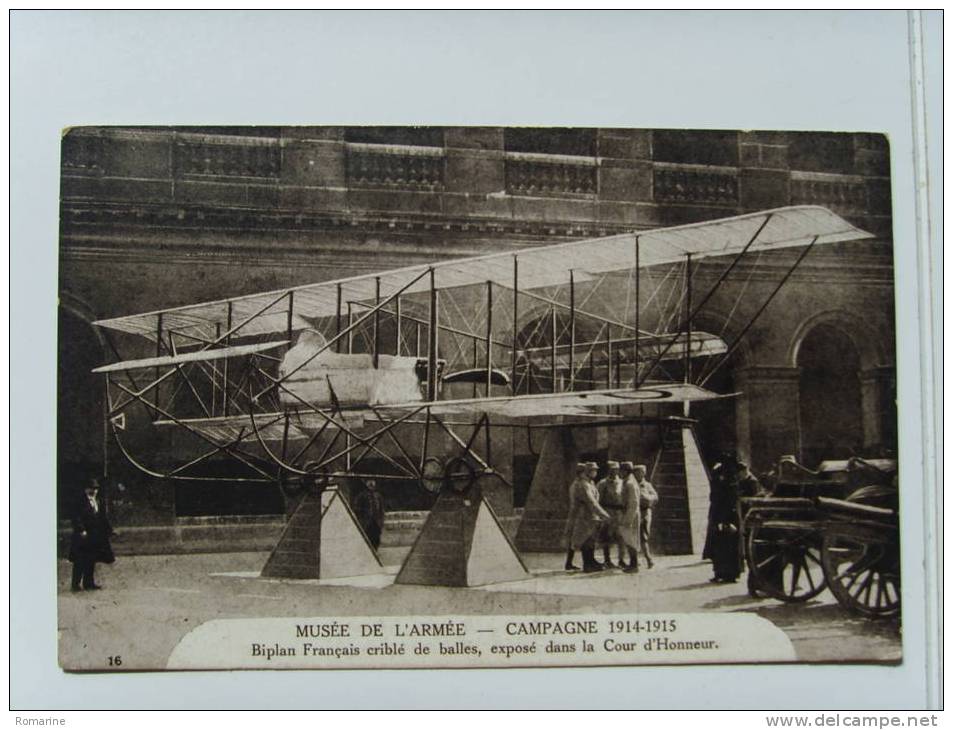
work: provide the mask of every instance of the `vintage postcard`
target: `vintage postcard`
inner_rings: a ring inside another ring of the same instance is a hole
[[[888,140],[877,133],[526,127],[76,127],[63,132],[61,177],[58,422],[59,661],[64,670],[456,668],[807,662],[901,662],[901,589],[891,186]]]

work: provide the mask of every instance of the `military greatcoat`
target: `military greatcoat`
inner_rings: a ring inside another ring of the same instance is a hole
[[[640,496],[639,486],[634,475],[630,474],[623,479],[622,490],[623,505],[624,509],[619,522],[619,535],[628,547],[637,551],[639,547],[641,523]]]
[[[618,533],[624,509],[623,496],[623,480],[617,475],[608,475],[596,485],[599,497],[599,503],[609,514],[609,520],[602,527],[600,539],[604,544],[614,544],[620,539]]]
[[[567,523],[567,531],[568,545],[573,549],[577,549],[592,538],[600,523],[609,519],[609,515],[599,504],[598,490],[592,481],[583,477],[577,477],[572,483],[569,490],[570,504],[570,511]]]

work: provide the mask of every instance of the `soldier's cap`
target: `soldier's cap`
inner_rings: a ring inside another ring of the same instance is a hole
[[[618,461],[608,461],[607,464],[607,469],[616,469],[616,470],[620,468],[620,465]]]
[[[647,471],[647,467],[643,464],[636,464],[633,466],[633,470],[642,469],[640,470]]]
[[[581,474],[586,472],[589,468],[589,464],[585,462],[580,462],[576,464],[576,472]]]
[[[587,468],[590,469],[594,469],[598,470],[598,464],[595,462],[589,461],[591,462],[586,462]]]
[[[633,470],[634,466],[632,461],[624,461],[620,462],[620,469],[630,470],[629,471]]]

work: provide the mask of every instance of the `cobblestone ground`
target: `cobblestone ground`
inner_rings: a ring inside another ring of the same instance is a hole
[[[875,622],[856,617],[843,610],[827,592],[805,604],[784,604],[774,600],[749,598],[744,583],[711,585],[711,566],[690,556],[658,557],[655,568],[632,575],[615,571],[586,575],[561,571],[561,555],[531,554],[523,556],[534,575],[525,581],[475,588],[398,586],[391,584],[407,549],[384,548],[381,555],[389,574],[319,582],[262,579],[257,576],[268,555],[264,553],[242,553],[120,557],[113,566],[98,566],[97,580],[104,586],[102,591],[69,593],[69,562],[59,564],[59,609],[60,665],[72,669],[163,669],[172,650],[187,632],[206,621],[225,618],[297,617],[384,615],[428,615],[641,613],[750,612],[766,618],[788,635],[800,660],[813,662],[834,661],[899,661],[901,653],[900,629],[897,621]],[[121,657],[121,667],[109,667],[109,657]]]

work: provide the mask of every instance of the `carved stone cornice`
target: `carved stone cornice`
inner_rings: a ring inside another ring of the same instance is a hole
[[[378,269],[385,268],[384,257],[396,267],[420,260],[436,260],[479,255],[492,250],[503,250],[633,232],[656,226],[586,221],[557,221],[458,216],[442,214],[333,211],[300,211],[222,206],[65,201],[61,211],[61,254],[65,260],[102,260],[145,261],[160,258],[171,263],[179,257],[227,263],[247,261],[251,251],[258,262],[281,265],[300,260],[309,262],[326,257],[340,257],[344,250],[357,260],[375,258]],[[854,244],[838,244],[839,248],[817,247],[793,275],[792,280],[890,287],[893,282],[892,250],[888,243],[867,241]],[[744,257],[733,270],[731,281],[774,280],[783,275],[797,254],[778,250],[769,255]],[[726,266],[723,260],[702,260],[692,276],[700,288],[713,283]]]
[[[309,211],[215,205],[128,203],[100,203],[78,200],[65,200],[61,207],[61,232],[65,234],[82,226],[147,226],[153,228],[201,228],[209,230],[303,230],[353,228],[369,230],[394,230],[472,232],[538,237],[542,240],[576,240],[658,228],[657,223],[618,223],[606,220],[542,220],[496,217],[454,216],[443,213],[350,211]],[[641,205],[648,212],[659,206]]]
[[[391,231],[396,230],[432,232],[479,233],[533,237],[549,241],[574,240],[643,230],[652,226],[576,220],[522,220],[499,218],[456,217],[443,214],[328,211],[314,212],[217,206],[135,204],[100,204],[66,200],[61,209],[61,232],[65,236],[82,228],[117,225],[158,229],[202,228],[209,230],[250,230],[254,229],[300,231],[351,229]]]

